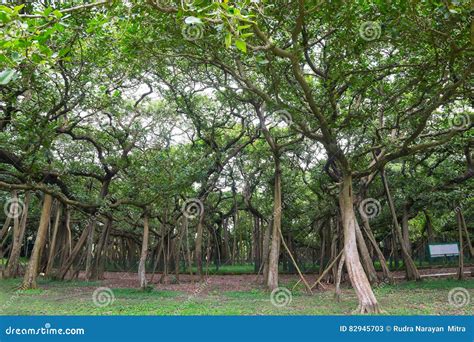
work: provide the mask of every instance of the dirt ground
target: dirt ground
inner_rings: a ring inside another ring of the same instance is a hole
[[[241,275],[209,275],[204,278],[207,284],[202,290],[203,292],[222,291],[249,291],[262,285],[263,278],[254,274],[243,274]],[[199,281],[198,275],[181,274],[178,283],[174,275],[169,275],[160,283],[161,274],[156,274],[151,280],[151,274],[147,274],[148,283],[158,290],[166,290],[179,291],[191,293],[195,291]],[[137,288],[137,274],[129,272],[105,272],[101,285],[113,288]],[[458,268],[432,268],[430,269],[419,269],[420,273],[423,278],[440,278],[455,277]],[[286,286],[292,286],[301,278],[296,274],[280,274],[280,283]],[[465,275],[467,279],[474,279],[474,266],[465,267]],[[396,271],[392,273],[396,282],[402,282],[404,279],[404,271]],[[313,284],[318,278],[318,274],[306,274],[305,278],[309,284]],[[324,288],[318,286],[318,291],[325,290],[332,290],[334,285],[323,282]],[[78,279],[83,279],[84,274],[80,274]]]

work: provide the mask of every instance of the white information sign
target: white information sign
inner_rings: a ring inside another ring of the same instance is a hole
[[[455,256],[459,255],[459,249],[458,244],[454,243],[452,244],[437,244],[429,245],[429,250],[431,257]]]

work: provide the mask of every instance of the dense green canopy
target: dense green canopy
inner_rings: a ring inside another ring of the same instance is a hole
[[[364,289],[358,289],[359,253],[349,254],[359,222],[374,260],[377,246],[385,252],[399,249],[405,264],[424,253],[427,241],[458,241],[459,219],[472,223],[473,159],[473,38],[472,9],[469,1],[289,1],[133,0],[87,3],[68,1],[50,5],[37,2],[16,6],[0,6],[0,185],[2,202],[7,208],[14,194],[24,206],[26,192],[32,194],[25,236],[37,238],[38,223],[44,194],[49,194],[72,215],[72,238],[79,241],[84,232],[97,231],[91,242],[105,248],[114,236],[141,242],[144,221],[150,219],[150,245],[160,246],[166,238],[186,244],[202,273],[202,261],[218,265],[238,259],[255,262],[256,272],[273,259],[294,267],[287,255],[287,247],[304,270],[317,253],[323,267],[345,247],[346,267],[360,300],[362,312],[376,310],[376,304],[364,302]],[[101,249],[87,256],[89,267],[100,269]],[[372,283],[370,266],[362,258],[363,271]],[[3,230],[0,242],[8,247],[12,238]],[[265,230],[273,245],[265,256]],[[191,255],[181,257],[179,246],[175,263],[183,259],[190,264]],[[416,271],[407,266],[407,277],[417,278]],[[279,281],[271,276],[268,285],[272,289]],[[280,234],[287,246],[280,252]],[[72,257],[72,265],[83,261]]]

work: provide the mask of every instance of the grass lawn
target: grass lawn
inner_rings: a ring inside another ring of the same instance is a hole
[[[180,291],[160,290],[152,289],[148,292],[127,288],[113,288],[114,301],[109,305],[101,307],[95,305],[92,299],[94,291],[101,286],[101,282],[66,281],[62,282],[43,279],[39,281],[39,289],[16,292],[15,287],[20,284],[20,279],[0,280],[0,314],[5,315],[333,315],[349,314],[357,307],[357,301],[353,290],[348,288],[343,289],[342,302],[335,302],[333,291],[316,292],[311,296],[301,291],[293,291],[291,303],[284,307],[275,307],[270,300],[270,293],[263,290],[241,291],[205,291],[206,284],[196,284],[196,291],[192,294]],[[419,282],[407,282],[395,285],[386,285],[375,288],[375,293],[386,314],[395,315],[473,315],[474,280],[459,281],[447,279],[438,279]],[[460,308],[456,308],[448,303],[448,292],[455,287],[462,287],[468,290],[472,302]]]

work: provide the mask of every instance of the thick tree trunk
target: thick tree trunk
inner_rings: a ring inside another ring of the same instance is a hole
[[[49,223],[52,203],[52,196],[49,194],[45,194],[44,197],[39,226],[35,242],[33,249],[23,281],[22,288],[24,289],[37,288],[36,280],[38,269],[39,263],[46,238],[46,235]]]
[[[350,175],[344,175],[340,191],[339,198],[344,236],[344,254],[346,259],[345,263],[349,278],[358,298],[359,302],[357,313],[379,313],[380,309],[366,274],[365,273],[359,258],[356,239],[356,219],[353,207],[352,178]]]
[[[141,252],[138,270],[139,281],[141,289],[145,289],[147,285],[146,274],[146,262],[148,249],[149,229],[148,215],[146,212],[143,219],[144,223],[143,236],[142,243]]]
[[[282,206],[281,199],[281,171],[279,162],[278,158],[275,158],[275,172],[274,195],[273,227],[272,235],[272,239],[270,247],[269,259],[268,268],[268,275],[267,286],[269,290],[273,290],[278,287],[278,271],[280,250],[280,246],[281,242],[280,239]]]
[[[51,273],[56,255],[56,249],[60,220],[62,212],[61,204],[58,201],[56,204],[56,209],[55,218],[51,240],[47,265],[45,273],[48,277]]]
[[[409,254],[404,240],[402,234],[398,221],[395,208],[394,202],[389,189],[387,180],[385,174],[385,170],[381,170],[381,176],[386,195],[389,205],[393,221],[395,233],[400,244],[401,250],[406,272],[406,276],[408,280],[421,280],[420,275],[413,260]]]

